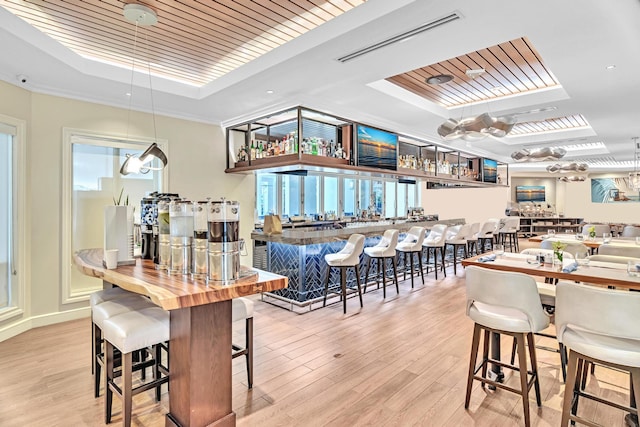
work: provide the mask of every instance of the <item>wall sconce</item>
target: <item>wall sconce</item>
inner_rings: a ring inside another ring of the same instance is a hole
[[[135,174],[140,173],[145,174],[152,170],[162,170],[167,165],[168,161],[166,156],[162,150],[158,147],[156,143],[152,143],[139,157],[127,154],[127,157],[120,170],[121,175]],[[156,168],[151,167],[150,165],[154,159],[158,159],[162,163],[162,167]]]

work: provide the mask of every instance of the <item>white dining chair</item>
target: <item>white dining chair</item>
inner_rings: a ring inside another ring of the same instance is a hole
[[[595,426],[593,422],[577,415],[577,408],[580,398],[585,398],[620,409],[625,410],[637,416],[640,405],[640,322],[640,293],[623,290],[616,290],[568,282],[564,282],[557,285],[555,321],[558,341],[563,343],[569,350],[569,359],[563,404],[561,425],[566,426],[571,421]],[[631,376],[631,390],[635,390],[635,397],[631,405],[636,408],[623,406],[586,392],[578,382],[586,363],[594,363],[629,372]]]
[[[542,331],[549,326],[549,317],[543,310],[535,280],[530,276],[520,273],[497,271],[473,266],[466,269],[466,286],[467,314],[474,322],[474,328],[465,399],[465,410],[469,407],[473,380],[481,381],[482,387],[486,384],[520,394],[523,406],[525,426],[530,426],[529,400],[528,396],[532,385],[535,390],[537,405],[541,406],[540,386],[537,370],[537,363],[533,333]],[[488,342],[491,333],[513,336],[518,342],[518,367],[506,364],[500,366],[518,371],[520,375],[520,390],[487,378],[487,367],[493,361],[489,356],[490,346]],[[481,332],[484,332],[484,340],[482,362],[476,367],[476,362],[480,341]],[[526,350],[527,346],[531,363],[530,370],[527,366]],[[481,370],[481,376],[476,374]]]

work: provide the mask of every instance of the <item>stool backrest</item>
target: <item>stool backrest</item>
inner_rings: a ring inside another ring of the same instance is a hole
[[[623,264],[627,264],[629,260],[630,261],[635,261],[640,263],[640,259],[632,257],[623,256],[607,255],[597,254],[589,257],[589,260],[593,261],[604,262]]]
[[[636,237],[640,236],[640,227],[631,225],[626,225],[623,230],[621,234],[621,237]]]
[[[506,217],[504,220],[504,224],[500,230],[501,232],[506,233],[512,233],[517,232],[520,228],[520,218],[518,217]]]
[[[482,224],[482,225],[478,234],[479,239],[480,238],[485,237],[491,237],[496,230],[498,224],[499,223],[494,220],[489,220]]]
[[[546,255],[550,255],[552,256],[554,251],[551,249],[532,248],[528,248],[521,251],[520,254],[527,255],[536,255],[541,254]],[[566,251],[563,251],[563,258],[570,259],[574,259],[574,254]]]
[[[527,316],[532,331],[538,331],[548,325],[548,318],[543,309],[535,280],[530,276],[520,273],[491,270],[480,267],[472,266],[466,268],[466,280],[467,314],[475,301],[490,306],[516,309]]]
[[[405,237],[402,242],[403,243],[410,244],[410,247],[406,247],[410,250],[414,251],[418,251],[422,249],[422,245],[424,241],[425,237],[425,228],[418,226],[412,226],[408,231]]]
[[[446,233],[448,234],[447,240],[463,240],[471,238],[472,235],[471,230],[471,224],[464,224],[460,226],[459,227],[459,228],[455,234]],[[448,231],[450,231],[452,227],[450,227]]]
[[[556,300],[555,321],[558,340],[562,342],[563,335],[568,326],[584,330],[601,335],[636,340],[640,340],[640,292],[634,292],[604,288],[562,281],[556,286]]]
[[[355,233],[350,235],[348,240],[345,246],[342,250],[337,253],[342,254],[349,254],[349,257],[342,261],[344,263],[348,263],[353,262],[355,266],[355,264],[358,260],[364,249],[365,235]]]
[[[606,224],[585,224],[582,229],[582,234],[587,235],[589,234],[589,229],[593,226],[595,230],[596,236],[601,237],[602,237],[603,233],[611,233],[611,229],[610,225]]]
[[[423,245],[428,246],[444,246],[445,241],[447,234],[447,225],[443,224],[435,224],[431,229],[429,235],[425,237]]]
[[[395,255],[395,249],[397,245],[399,232],[397,229],[387,229],[384,233],[380,241],[376,246],[387,248],[381,255],[387,257]]]
[[[471,224],[471,229],[469,238],[477,238],[477,233],[479,233],[480,229],[480,223],[478,222]]]
[[[571,254],[580,253],[590,253],[588,247],[582,243],[576,242],[575,243],[569,242],[563,242],[566,246],[563,251]],[[553,250],[553,242],[550,240],[545,240],[541,242],[540,248],[544,249]]]
[[[598,249],[598,254],[603,255],[621,256],[626,257],[631,257],[640,258],[640,246],[626,246],[611,244],[602,244]]]
[[[463,225],[452,225],[454,226],[449,226],[447,227],[446,238],[447,240],[450,239],[454,238],[458,233],[462,226]]]

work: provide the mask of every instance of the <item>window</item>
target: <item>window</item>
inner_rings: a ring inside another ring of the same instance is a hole
[[[339,214],[338,203],[339,196],[338,191],[338,177],[324,176],[324,189],[323,187],[324,194],[324,212],[333,212],[337,215]]]
[[[321,177],[309,175],[304,178],[304,215],[312,215],[319,214],[321,210]]]
[[[265,215],[273,214],[278,211],[277,206],[277,175],[265,173],[257,174],[256,183],[256,207],[258,219],[263,220]]]
[[[371,182],[368,180],[359,180],[359,192],[358,196],[359,204],[357,207],[357,210],[369,210],[370,206],[373,210],[374,201],[371,196]],[[357,211],[356,214],[360,214]]]
[[[146,174],[133,174],[121,177],[119,170],[126,158],[126,154],[141,154],[152,141],[134,141],[64,129],[65,148],[64,159],[64,207],[63,218],[64,222],[63,239],[63,303],[71,303],[83,299],[96,288],[96,281],[72,268],[72,254],[80,249],[104,247],[104,206],[116,204],[128,204],[134,217],[140,214],[140,201],[145,194],[154,191],[162,191],[163,171],[153,170]]]
[[[397,216],[405,216],[407,213],[407,184],[402,183],[398,183],[397,190]]]
[[[0,310],[5,309],[11,305],[12,299],[12,291],[13,271],[12,271],[14,240],[13,235],[14,223],[13,212],[13,190],[14,184],[13,157],[13,135],[6,133],[0,133],[0,247]]]
[[[396,182],[392,181],[385,181],[385,190],[384,217],[389,218],[396,217]]]
[[[356,180],[351,178],[343,178],[343,191],[344,195],[343,200],[344,205],[343,208],[343,216],[357,216],[356,207]]]
[[[282,175],[282,216],[285,217],[297,216],[301,215],[301,177],[293,175]]]
[[[373,181],[372,189],[373,187],[372,195],[372,199],[375,213],[382,215],[383,213],[383,181]]]
[[[420,203],[420,202],[419,198],[416,198],[416,191],[419,187],[415,184],[407,184],[407,209],[411,208],[418,207]]]
[[[296,175],[268,173],[256,173],[256,221],[262,221],[267,214],[278,214],[284,219],[293,216],[303,215],[308,216],[332,212],[341,217],[356,217],[362,209],[388,217],[405,216],[409,208],[420,204],[416,193],[418,186],[414,184],[399,184],[395,180],[379,179],[375,180],[355,178],[350,176],[319,173],[314,173],[303,177]]]
[[[24,248],[21,242],[25,241],[25,225],[22,221],[21,212],[24,212],[24,144],[23,144],[26,126],[26,122],[0,115],[0,321],[22,313],[24,297],[24,275],[23,266],[25,257]]]

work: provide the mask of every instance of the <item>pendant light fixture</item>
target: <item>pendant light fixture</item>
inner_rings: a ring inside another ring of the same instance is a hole
[[[457,120],[450,118],[440,125],[437,130],[438,134],[445,140],[453,140],[459,138],[469,141],[481,140],[489,136],[498,137],[504,137],[511,131],[516,122],[515,116],[492,117],[489,113],[484,113],[477,116],[464,118]],[[478,69],[467,69],[465,73],[472,81],[486,72],[484,68]]]
[[[136,25],[134,39],[132,59],[132,69],[130,87],[129,109],[127,123],[127,135],[128,133],[131,111],[131,106],[133,95],[133,80],[135,72],[135,61],[137,52],[138,30],[139,26],[154,26],[158,21],[156,12],[152,9],[146,6],[135,3],[125,4],[123,10],[123,14],[126,20]],[[152,170],[160,170],[167,165],[167,157],[158,146],[156,142],[154,142],[140,156],[128,155],[120,170],[120,174],[124,175],[140,173],[144,174]],[[149,86],[151,102],[151,111],[153,123],[154,136],[154,140],[157,141],[156,121],[152,86],[150,65],[147,59],[147,68],[149,79]],[[163,167],[151,167],[154,159],[159,160]]]
[[[632,138],[634,145],[634,158],[633,162],[634,166],[634,171],[629,174],[629,187],[636,191],[640,191],[640,169],[639,165],[640,161],[640,146],[638,141],[639,137],[634,137]]]

